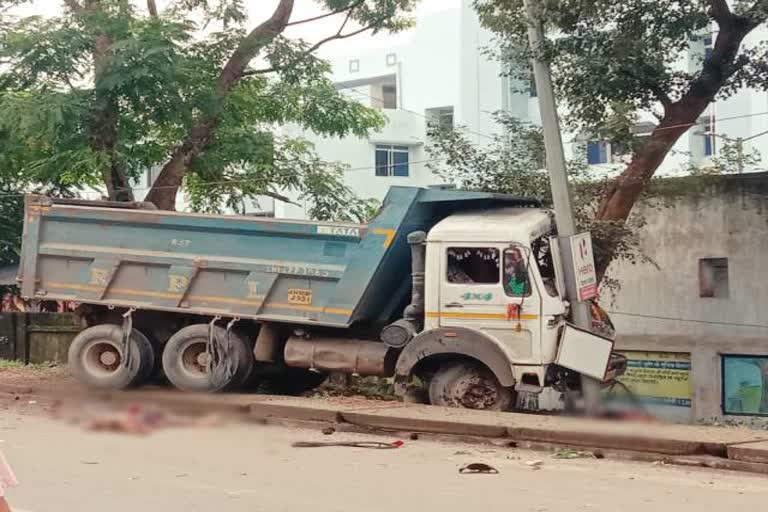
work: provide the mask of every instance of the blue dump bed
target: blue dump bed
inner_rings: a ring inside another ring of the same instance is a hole
[[[410,253],[405,236],[414,230],[428,230],[437,222],[454,212],[503,206],[538,206],[538,202],[495,194],[439,189],[392,187],[378,215],[367,225],[208,215],[110,207],[97,204],[62,204],[43,196],[28,196],[20,278],[24,297],[63,300],[143,309],[346,327],[356,322],[382,324],[398,316],[407,302],[410,288]]]

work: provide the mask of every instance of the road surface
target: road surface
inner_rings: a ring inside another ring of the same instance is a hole
[[[19,415],[15,410],[4,410],[0,419],[0,446],[15,469],[22,484],[8,493],[13,510],[27,512],[155,512],[243,512],[420,511],[465,512],[505,510],[524,511],[647,511],[762,510],[768,500],[768,478],[749,474],[596,459],[559,460],[547,453],[505,448],[405,440],[405,446],[395,450],[370,450],[355,448],[291,448],[291,442],[318,440],[381,440],[387,438],[341,433],[325,436],[316,431],[246,424],[167,429],[142,438],[124,434],[84,432],[81,428],[39,415]],[[498,475],[458,475],[458,468],[474,461],[496,466]],[[538,460],[543,461],[539,467],[526,464]]]

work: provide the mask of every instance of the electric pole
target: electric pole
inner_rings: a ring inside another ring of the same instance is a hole
[[[566,288],[565,295],[570,304],[571,320],[578,327],[591,331],[592,323],[589,303],[579,301],[578,286],[572,262],[571,238],[576,231],[564,153],[549,64],[537,58],[535,51],[542,45],[544,39],[543,28],[534,0],[524,0],[528,21],[528,34],[529,44],[534,54],[532,64],[542,123],[547,166],[550,177],[551,189],[553,200]],[[582,374],[581,381],[586,413],[594,416],[600,408],[600,392],[601,382]]]

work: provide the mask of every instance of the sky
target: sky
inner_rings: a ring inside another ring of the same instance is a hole
[[[358,54],[367,50],[397,45],[409,36],[405,34],[390,35],[385,33],[374,36],[368,34],[363,34],[351,38],[332,42],[323,47],[322,56],[331,57],[352,53]],[[292,27],[285,33],[289,38],[300,37],[313,42],[335,33],[343,18],[336,16]],[[33,0],[29,4],[16,9],[14,13],[20,15],[56,15],[63,11],[64,0]],[[249,21],[253,27],[271,15],[279,0],[246,0],[245,3],[249,11]],[[431,13],[459,6],[462,0],[421,0],[414,14],[418,24],[418,19]],[[293,21],[318,15],[324,12],[316,0],[295,0]],[[161,10],[170,3],[170,0],[157,0],[158,6]],[[136,5],[144,5],[143,1],[135,0]]]

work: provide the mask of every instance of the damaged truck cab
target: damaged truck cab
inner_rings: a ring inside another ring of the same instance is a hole
[[[502,388],[506,388],[510,398],[498,397],[502,401],[511,400],[514,389],[537,393],[548,383],[547,373],[557,354],[559,332],[564,323],[566,306],[557,291],[546,237],[552,230],[552,217],[549,212],[536,208],[502,208],[489,211],[473,211],[455,214],[436,224],[425,237],[423,248],[425,254],[424,329],[406,345],[398,360],[396,370],[396,388],[400,394],[405,392],[404,385],[413,373],[427,375],[429,381],[442,383],[442,387],[430,385],[430,401],[448,405],[457,397],[465,395],[444,382],[448,373],[457,381],[465,380],[464,384],[484,393],[485,406],[497,407],[492,398],[500,392],[489,383],[492,374]],[[544,276],[538,262],[540,258],[548,263]]]
[[[279,390],[296,394],[317,385],[331,372],[394,377],[396,392],[403,397],[415,388],[422,389],[432,404],[504,411],[550,387],[563,394],[577,389],[583,362],[596,362],[593,377],[608,380],[623,368],[610,358],[612,343],[597,336],[599,350],[593,351],[585,335],[569,345],[579,364],[573,365],[563,359],[567,306],[556,285],[559,270],[552,260],[548,242],[554,219],[537,200],[487,193],[435,188],[392,187],[377,216],[365,225],[154,211],[150,205],[59,200],[28,195],[19,282],[24,296],[34,300],[76,301],[88,327],[71,343],[68,361],[76,377],[89,386],[111,390],[143,384],[161,371],[177,388],[195,391],[235,390],[258,377]]]

